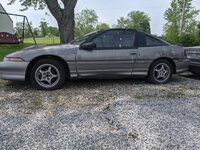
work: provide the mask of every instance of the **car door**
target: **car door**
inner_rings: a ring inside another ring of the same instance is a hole
[[[108,30],[95,38],[90,42],[92,42],[96,43],[96,48],[92,50],[87,50],[79,49],[77,57],[77,71],[80,78],[90,77],[97,78],[104,78],[125,77],[131,77],[133,66],[137,52],[137,48],[135,48],[135,31],[131,30]]]
[[[149,68],[152,62],[156,59],[163,56],[164,57],[165,55],[163,54],[167,53],[168,55],[168,49],[164,48],[169,45],[168,44],[160,39],[157,38],[153,36],[142,32],[139,32],[137,33],[138,37],[138,55],[134,65],[133,74],[134,75],[147,75],[148,73]]]

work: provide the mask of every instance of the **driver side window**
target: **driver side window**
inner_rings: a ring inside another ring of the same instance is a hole
[[[133,31],[125,30],[110,30],[95,38],[93,42],[96,44],[96,48],[99,49],[123,49],[132,48],[134,47],[135,37],[135,33]]]
[[[104,49],[109,48],[107,49],[111,48],[112,49],[121,47],[120,46],[120,41],[118,32],[114,31],[108,31],[106,32],[94,39],[94,43],[96,43],[96,45],[97,49],[101,49],[102,48]]]

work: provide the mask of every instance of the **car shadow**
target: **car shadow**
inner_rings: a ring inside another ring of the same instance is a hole
[[[79,89],[84,88],[90,89],[107,86],[111,86],[111,87],[123,85],[123,86],[134,85],[134,86],[141,85],[155,85],[157,84],[152,84],[148,82],[147,82],[145,78],[130,78],[126,79],[88,79],[72,80],[68,80],[66,81],[64,87],[60,90],[64,89],[73,88]],[[15,81],[2,81],[0,88],[2,89],[3,88],[7,90],[15,90],[13,91],[19,90],[23,90],[27,91],[28,90],[32,91],[36,90],[31,84],[30,82],[26,81],[27,82]],[[174,75],[176,76],[173,76],[171,81],[167,84],[174,84],[179,83],[183,81],[183,79],[178,76]],[[181,77],[185,77],[196,78],[193,76],[185,76],[181,75]]]
[[[194,74],[189,72],[182,74],[179,75],[182,77],[188,78],[191,79],[200,80],[200,76]]]
[[[73,80],[67,80],[65,84],[64,88],[66,88],[66,89],[70,87],[71,88],[75,87],[78,88],[86,87],[89,88],[100,87],[105,86],[124,85],[128,85],[137,84],[135,85],[144,84],[150,84],[144,80],[146,79],[136,78],[138,79],[89,79]]]
[[[14,89],[19,90],[26,90],[33,89],[30,83],[29,82],[17,81],[7,81],[1,80],[1,84],[0,88],[3,89],[9,90],[10,88],[10,90]]]

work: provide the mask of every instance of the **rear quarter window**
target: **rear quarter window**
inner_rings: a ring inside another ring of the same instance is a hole
[[[138,46],[141,47],[147,47],[158,46],[162,46],[169,45],[163,41],[152,36],[141,32],[139,32],[139,34],[138,39],[139,37],[138,42]]]

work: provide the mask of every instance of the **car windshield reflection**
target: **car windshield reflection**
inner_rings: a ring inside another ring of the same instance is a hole
[[[90,40],[100,33],[104,31],[103,30],[99,30],[97,31],[91,32],[85,35],[74,40],[70,42],[70,44],[77,45],[79,45]]]

